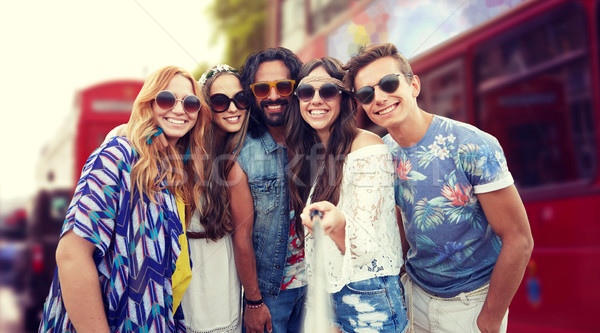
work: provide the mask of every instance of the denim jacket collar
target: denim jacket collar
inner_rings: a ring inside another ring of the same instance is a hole
[[[261,143],[264,149],[265,149],[265,153],[271,153],[280,147],[275,141],[270,133],[268,131],[264,134],[267,134],[260,137]]]

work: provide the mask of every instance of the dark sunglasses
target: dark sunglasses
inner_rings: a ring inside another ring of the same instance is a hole
[[[181,99],[177,99],[174,93],[168,90],[164,90],[159,92],[155,98],[155,101],[158,107],[165,110],[169,110],[173,109],[178,101],[182,102],[183,108],[186,112],[190,113],[194,113],[199,111],[201,107],[201,103],[199,98],[194,95],[189,95]]]
[[[399,76],[403,75],[408,77],[412,77],[412,74],[388,74],[381,78],[378,83],[372,86],[366,86],[362,87],[355,92],[354,95],[358,102],[362,104],[368,104],[372,102],[374,97],[375,86],[379,86],[382,91],[386,93],[390,93],[395,92],[399,85]]]
[[[258,82],[250,85],[250,89],[251,88],[256,98],[263,98],[267,97],[270,93],[272,87],[275,87],[276,92],[281,96],[284,97],[291,95],[293,91],[295,80],[286,79],[282,80],[267,82]]]
[[[222,113],[229,109],[231,101],[236,107],[241,110],[247,109],[249,104],[248,100],[245,95],[241,90],[231,98],[224,94],[219,93],[210,96],[210,105],[212,110],[217,113]]]
[[[321,98],[325,101],[330,101],[334,99],[342,92],[340,88],[335,84],[330,82],[327,82],[318,89],[318,93]],[[308,102],[312,100],[315,94],[315,89],[312,85],[304,83],[299,86],[294,93],[302,102]]]

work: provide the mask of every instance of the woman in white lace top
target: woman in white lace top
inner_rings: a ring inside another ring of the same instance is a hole
[[[404,332],[407,326],[406,311],[403,301],[398,276],[402,262],[402,251],[399,230],[395,213],[393,181],[393,168],[389,151],[379,136],[367,131],[356,128],[355,119],[356,106],[352,96],[341,80],[345,73],[339,61],[332,58],[314,59],[303,66],[298,77],[298,85],[287,122],[288,141],[292,156],[290,160],[290,196],[295,210],[303,212],[296,222],[305,224],[305,251],[309,288],[314,280],[315,272],[314,241],[310,211],[315,210],[322,212],[322,226],[326,236],[320,239],[324,253],[320,255],[324,263],[325,287],[331,295],[335,326],[343,332],[353,332],[364,328],[382,332]]]

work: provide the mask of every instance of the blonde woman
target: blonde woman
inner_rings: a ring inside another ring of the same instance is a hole
[[[204,178],[203,154],[205,131],[211,116],[206,106],[198,84],[188,72],[178,67],[169,66],[158,70],[149,76],[135,101],[125,135],[112,138],[93,153],[85,165],[65,220],[57,250],[57,270],[45,305],[40,331],[82,331],[92,330],[104,332],[149,331],[166,332],[185,331],[185,324],[179,303],[191,277],[191,268],[185,233],[186,225],[198,203]],[[166,137],[166,145],[157,139],[162,132]]]

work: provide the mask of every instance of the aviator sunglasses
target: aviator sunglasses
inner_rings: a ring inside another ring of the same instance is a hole
[[[156,103],[160,108],[165,110],[169,110],[173,109],[178,101],[182,102],[183,108],[187,113],[194,113],[199,111],[201,107],[201,103],[199,98],[194,95],[189,95],[181,99],[177,99],[175,95],[170,91],[164,90],[159,92],[155,98]]]
[[[354,95],[358,102],[362,104],[368,104],[373,101],[375,89],[373,88],[378,85],[382,91],[386,93],[390,93],[395,92],[399,85],[399,76],[403,75],[408,77],[412,77],[412,74],[388,74],[381,78],[379,82],[372,86],[365,86],[357,90]]]
[[[229,109],[231,102],[233,102],[236,107],[241,110],[247,109],[249,103],[247,98],[245,94],[241,91],[230,98],[226,95],[221,93],[215,94],[210,96],[210,105],[212,110],[217,113],[222,113]]]
[[[292,94],[295,82],[295,80],[286,79],[284,80],[273,81],[267,82],[259,82],[249,85],[255,97],[260,99],[267,97],[270,93],[272,87],[275,87],[276,92],[282,97],[286,97]]]
[[[317,90],[319,95],[323,100],[328,102],[334,99],[337,95],[342,93],[339,87],[333,83],[327,82],[329,83],[325,83]],[[294,93],[302,102],[308,102],[312,100],[315,94],[315,89],[312,85],[303,83],[299,86]]]

